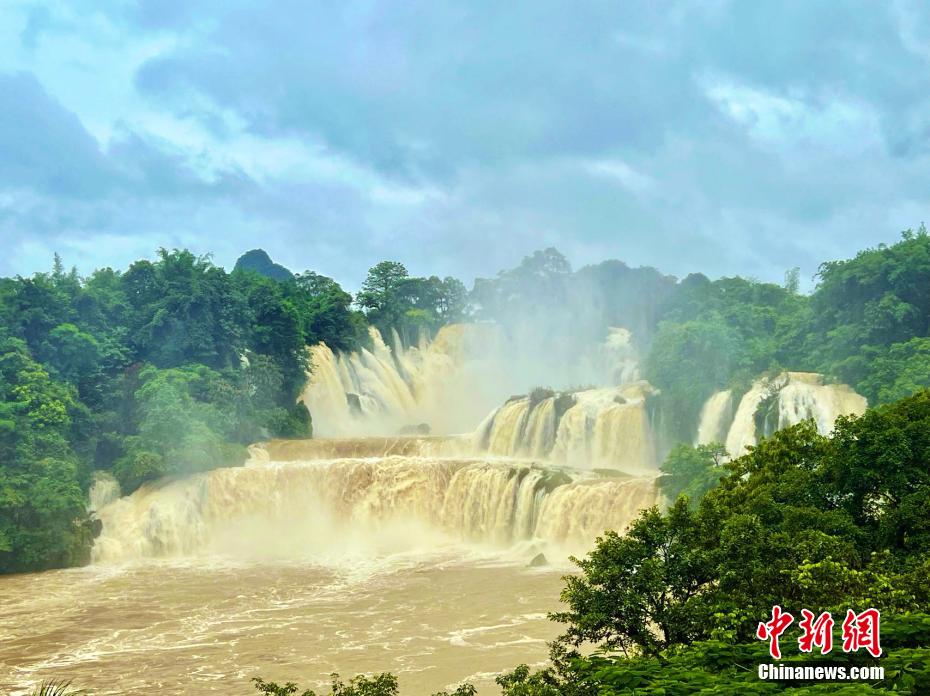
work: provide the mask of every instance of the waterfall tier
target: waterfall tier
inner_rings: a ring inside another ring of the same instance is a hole
[[[608,468],[630,472],[655,469],[655,451],[645,400],[653,391],[647,382],[636,382],[619,388],[596,389],[556,394],[546,390],[537,390],[528,396],[514,398],[493,412],[478,429],[475,436],[476,449],[499,456],[545,458],[557,463],[585,469]]]
[[[369,328],[370,347],[351,353],[335,353],[323,343],[310,347],[311,369],[307,386],[302,397],[313,418],[315,435],[324,437],[389,436],[411,427],[425,426],[434,434],[465,433],[508,394],[543,381],[556,387],[578,383],[579,376],[600,385],[622,385],[638,380],[637,354],[629,330],[611,326],[602,341],[575,355],[575,363],[550,370],[543,339],[509,335],[494,324],[464,324],[444,326],[432,341],[423,335],[416,346],[404,346],[394,331],[389,346],[377,329]]]
[[[814,373],[786,372],[773,377],[756,380],[741,399],[734,413],[732,393],[728,390],[715,393],[709,398],[702,408],[696,443],[723,442],[730,456],[741,456],[748,447],[756,444],[760,436],[766,436],[807,419],[813,419],[820,433],[825,435],[831,432],[837,418],[842,415],[863,414],[867,406],[867,400],[845,384],[826,384],[822,375]]]
[[[392,456],[417,457],[433,457],[452,456],[467,457],[472,455],[472,438],[468,436],[437,436],[433,437],[376,437],[354,438],[323,438],[296,440],[274,440],[254,446],[251,458],[266,461],[301,461],[346,458],[378,458]]]
[[[423,336],[417,346],[403,347],[395,331],[392,336],[393,348],[388,346],[376,328],[369,328],[371,346],[352,353],[336,354],[323,343],[310,347],[311,369],[308,383],[302,398],[312,416],[315,435],[328,437],[383,436],[395,435],[405,427],[425,424],[433,433],[467,432],[501,396],[494,387],[500,382],[500,367],[496,360],[500,339],[499,333],[489,325],[463,325],[444,326],[432,341]]]
[[[277,553],[290,559],[309,555],[324,558],[352,547],[366,553],[431,549],[441,540],[507,545],[535,539],[568,550],[584,550],[606,529],[623,529],[641,509],[660,502],[654,477],[596,477],[511,463],[503,464],[471,459],[389,456],[384,458],[254,463],[245,467],[219,469],[174,481],[147,486],[98,510],[104,529],[94,548],[94,560],[107,562],[149,557],[192,555],[212,552],[249,557]]]

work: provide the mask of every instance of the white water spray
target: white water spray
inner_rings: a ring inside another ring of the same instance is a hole
[[[826,384],[822,375],[802,372],[785,372],[774,377],[758,379],[743,396],[731,417],[732,396],[729,390],[716,393],[709,398],[702,409],[696,440],[698,444],[723,441],[730,456],[741,456],[748,447],[756,444],[759,437],[812,418],[821,434],[828,435],[839,415],[862,414],[868,405],[866,399],[844,384]]]

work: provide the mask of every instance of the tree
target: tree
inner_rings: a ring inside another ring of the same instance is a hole
[[[369,322],[378,328],[383,335],[387,335],[390,330],[402,325],[405,312],[410,308],[409,296],[410,286],[407,282],[409,278],[406,268],[400,262],[384,261],[371,268],[356,298],[357,304],[366,312]],[[403,296],[402,289],[406,283],[408,287],[408,297]]]
[[[371,269],[356,299],[357,304],[365,310],[368,321],[377,328],[387,338],[392,330],[396,330],[406,344],[414,343],[422,333],[432,333],[445,323],[461,320],[464,316],[467,304],[465,288],[461,282],[451,277],[440,280],[436,275],[426,278],[410,277],[405,267],[397,262],[385,261],[378,264]]]
[[[712,314],[704,319],[678,323],[661,323],[645,365],[646,377],[661,390],[668,417],[666,425],[674,441],[689,441],[696,425],[701,406],[714,391],[725,388],[746,360],[746,348],[737,331],[729,326],[720,315]]]
[[[865,353],[872,358],[868,370],[868,374],[859,382],[858,387],[871,403],[889,403],[906,397],[930,386],[930,338],[920,337],[900,343],[892,344],[886,351],[870,350]]]
[[[137,403],[138,435],[127,439],[127,453],[116,463],[115,472],[125,492],[131,491],[143,482],[168,474],[191,473],[217,467],[242,464],[246,457],[245,448],[232,444],[236,423],[234,415],[227,410],[229,400],[216,398],[216,391],[227,394],[228,385],[219,374],[204,366],[161,370],[149,365],[139,373],[140,385],[135,394]]]
[[[348,684],[341,681],[338,674],[333,674],[331,687],[330,696],[398,696],[398,685],[396,677],[389,673],[383,673],[372,677],[359,675],[351,679]],[[299,688],[294,682],[287,682],[282,686],[273,682],[267,682],[260,678],[253,678],[252,681],[258,691],[269,696],[292,696],[298,693]],[[300,696],[317,696],[315,691],[309,690],[300,691]]]
[[[800,288],[800,267],[793,267],[785,272],[784,287],[787,292],[793,295],[798,295]]]
[[[868,411],[861,417],[841,417],[836,426],[832,446],[824,465],[824,479],[834,492],[838,505],[861,527],[868,532],[869,551],[887,550],[905,556],[930,553],[930,474],[927,463],[930,452],[930,391],[924,390],[906,399]]]
[[[244,346],[244,327],[248,315],[242,297],[234,292],[228,275],[210,262],[209,257],[197,257],[188,251],[160,249],[157,263],[144,261],[133,264],[123,278],[132,310],[131,336],[139,358],[163,368],[193,362],[202,363],[217,370],[238,365],[240,352]]]
[[[47,339],[40,349],[39,353],[47,364],[53,367],[65,380],[77,384],[91,377],[98,368],[101,357],[101,346],[94,336],[82,331],[74,324],[66,323],[59,325],[50,331]]]
[[[334,280],[310,271],[296,276],[292,291],[286,290],[297,306],[301,320],[304,345],[312,345],[324,341],[331,349],[339,351],[349,351],[357,349],[364,336],[366,326],[363,315],[351,310],[352,296],[347,292]]]
[[[595,549],[584,560],[573,559],[583,573],[578,576],[568,576],[561,598],[569,607],[567,611],[552,613],[551,618],[569,626],[558,641],[575,647],[588,642],[628,654],[636,648],[651,655],[673,644],[687,644],[706,633],[709,615],[699,595],[713,579],[712,556],[702,548],[697,520],[684,499],[679,499],[665,516],[655,507],[642,512],[623,536],[611,530],[598,539]]]
[[[382,261],[370,269],[357,298],[359,305],[368,310],[385,312],[396,299],[395,294],[401,285],[409,276],[406,268],[402,263],[393,261]]]
[[[468,310],[468,295],[465,285],[459,280],[448,275],[440,282],[437,297],[437,309],[439,317],[446,323],[462,321],[466,317]],[[437,278],[433,276],[430,281],[437,282]]]
[[[675,447],[667,457],[661,468],[665,475],[661,480],[661,487],[670,500],[676,500],[680,494],[686,496],[692,506],[696,506],[707,491],[714,487],[727,472],[721,465],[726,454],[725,448],[720,442],[695,446],[681,444]]]

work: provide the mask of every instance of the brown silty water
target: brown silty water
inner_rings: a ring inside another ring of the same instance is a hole
[[[545,614],[556,609],[568,553],[581,551],[605,528],[621,528],[642,507],[658,501],[653,478],[566,473],[529,459],[453,455],[464,447],[458,438],[366,438],[270,443],[254,450],[248,466],[222,469],[144,487],[130,496],[110,501],[97,512],[103,524],[91,567],[0,578],[0,687],[18,694],[45,678],[66,678],[96,694],[139,693],[249,693],[251,676],[300,682],[303,687],[324,688],[330,673],[393,672],[399,677],[403,694],[429,694],[467,679],[492,694],[494,675],[522,663],[543,664],[557,628]],[[539,552],[551,562],[541,569],[528,566]]]

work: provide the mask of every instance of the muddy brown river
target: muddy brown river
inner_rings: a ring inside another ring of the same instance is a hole
[[[494,674],[522,663],[541,664],[547,659],[547,643],[559,630],[544,617],[557,607],[564,569],[533,569],[516,560],[464,551],[389,557],[325,567],[306,563],[238,563],[211,559],[155,561],[0,577],[0,691],[21,695],[43,679],[64,678],[91,694],[256,694],[249,681],[251,677],[297,682],[303,688],[324,689],[335,670],[346,676],[389,670],[398,676],[403,695],[422,696],[469,679],[484,694],[498,694]]]

